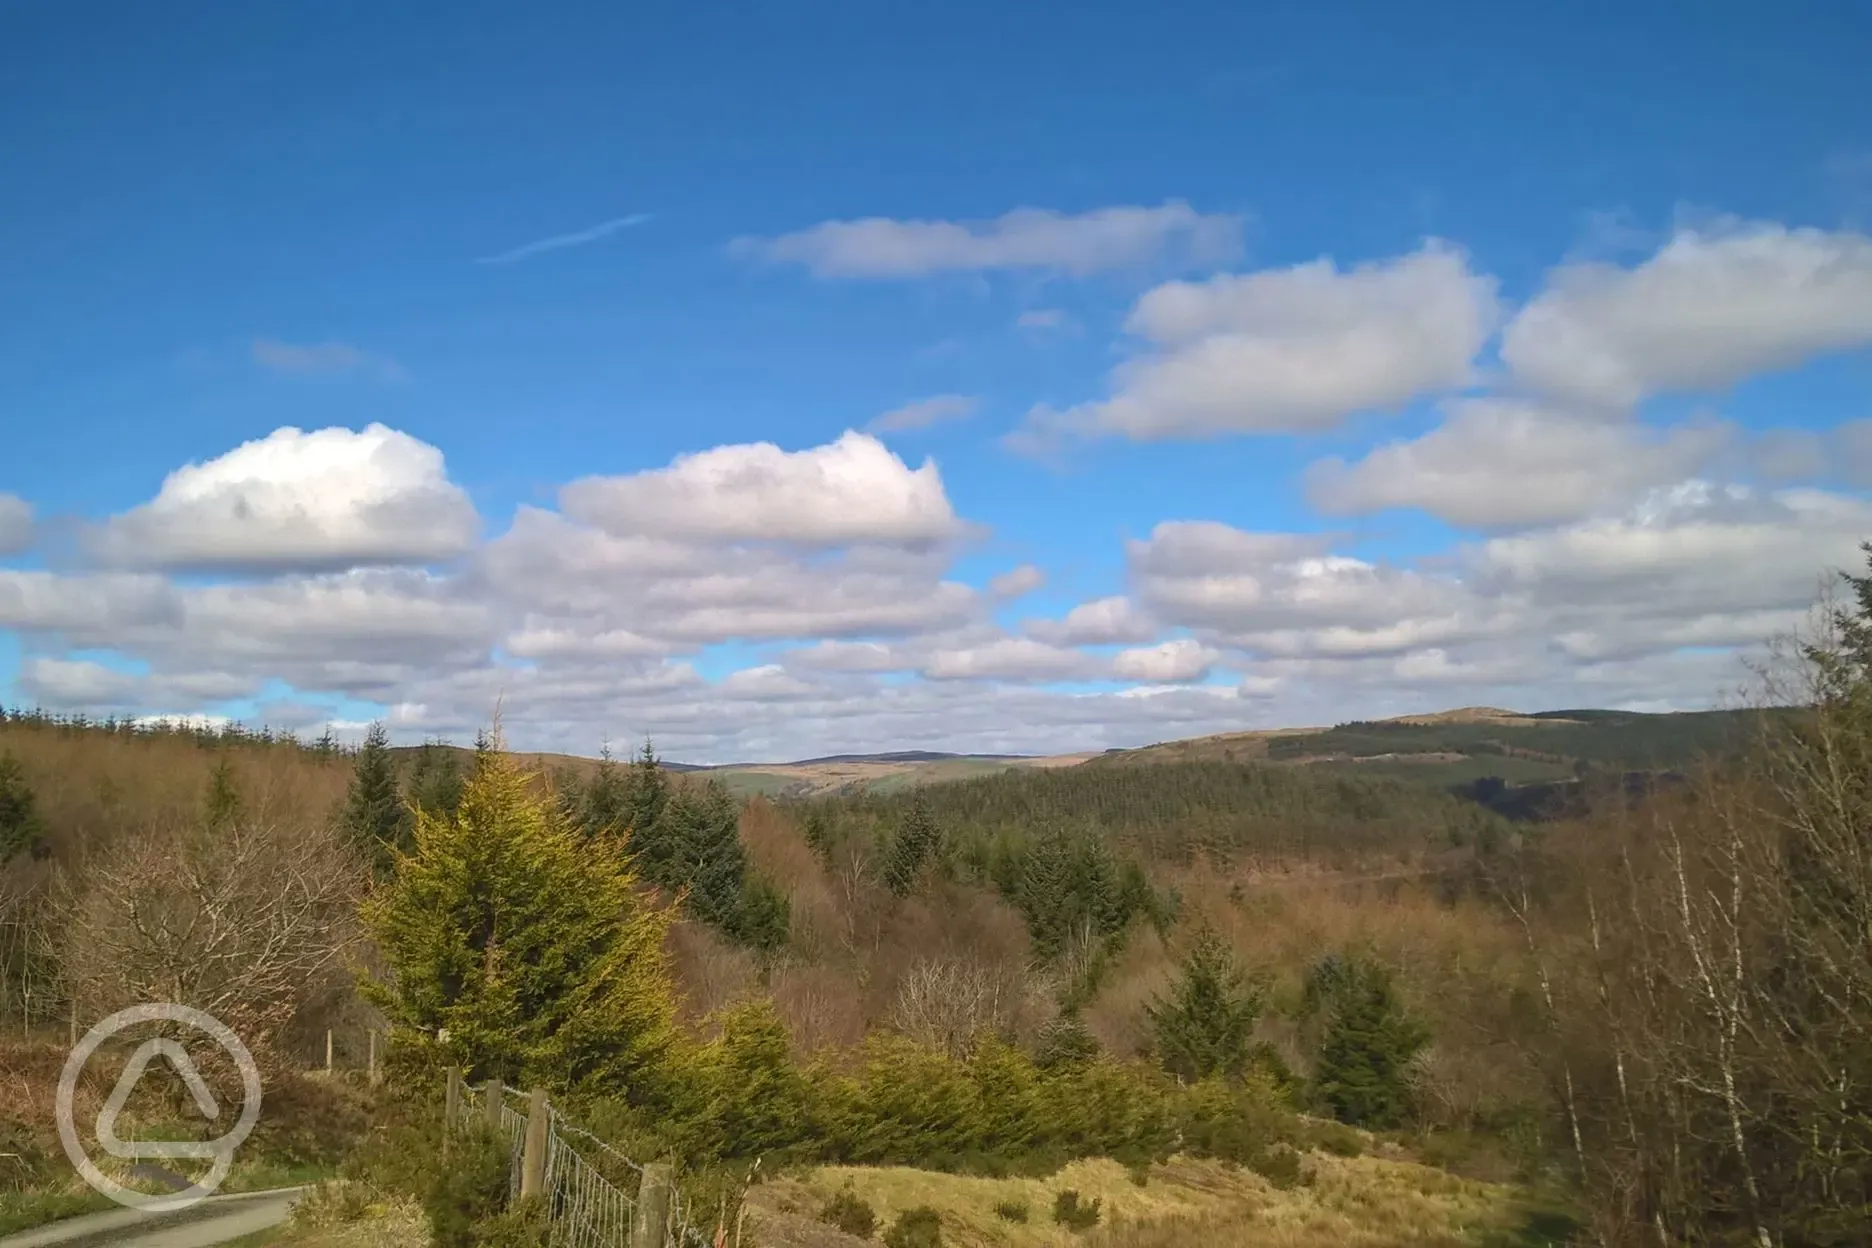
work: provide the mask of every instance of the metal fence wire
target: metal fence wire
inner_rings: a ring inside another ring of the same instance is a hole
[[[542,1194],[547,1203],[550,1248],[644,1248],[649,1243],[661,1248],[709,1248],[712,1242],[702,1228],[691,1225],[689,1208],[672,1182],[668,1192],[668,1215],[660,1238],[648,1227],[633,1240],[638,1200],[645,1178],[645,1168],[589,1132],[578,1127],[549,1105]],[[521,1191],[527,1121],[527,1096],[503,1087],[496,1132],[509,1143],[509,1198],[517,1198]],[[453,1129],[473,1128],[489,1122],[485,1088],[462,1085]]]

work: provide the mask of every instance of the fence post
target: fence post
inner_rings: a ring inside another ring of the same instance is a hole
[[[368,1052],[367,1061],[367,1080],[370,1086],[376,1087],[379,1083],[379,1076],[377,1064],[377,1050],[376,1033],[373,1028],[367,1032]]]
[[[485,1116],[488,1129],[498,1135],[502,1124],[502,1111],[503,1085],[498,1077],[490,1076],[485,1085]]]
[[[524,1137],[520,1194],[522,1199],[542,1195],[544,1188],[549,1122],[547,1093],[542,1087],[531,1090]]]
[[[444,1134],[452,1133],[456,1128],[459,1115],[462,1087],[462,1081],[459,1069],[451,1066],[448,1070],[445,1095],[444,1118]]]
[[[333,1031],[328,1028],[325,1039],[325,1074],[329,1077],[333,1072]]]
[[[630,1248],[666,1248],[674,1168],[668,1163],[651,1163],[644,1166],[631,1229]]]
[[[452,1066],[448,1069],[445,1094],[444,1117],[442,1143],[443,1152],[445,1157],[449,1155],[452,1135],[458,1130],[458,1126],[462,1091],[462,1077],[458,1068]]]

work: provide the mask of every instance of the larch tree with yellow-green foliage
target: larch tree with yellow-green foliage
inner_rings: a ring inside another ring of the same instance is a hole
[[[606,832],[595,841],[570,825],[550,795],[496,748],[481,750],[453,815],[416,809],[412,851],[396,855],[391,874],[364,904],[364,918],[379,947],[385,973],[365,985],[365,993],[399,1027],[421,1034],[474,1077],[496,1076],[514,1083],[611,1091],[638,1101],[657,1098],[676,1037],[673,979],[663,939],[675,914],[638,890],[622,836]]]

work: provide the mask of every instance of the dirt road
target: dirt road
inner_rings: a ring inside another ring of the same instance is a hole
[[[293,1202],[304,1189],[298,1187],[214,1197],[177,1212],[153,1214],[123,1209],[74,1218],[0,1240],[0,1248],[209,1248],[280,1224],[287,1218]]]

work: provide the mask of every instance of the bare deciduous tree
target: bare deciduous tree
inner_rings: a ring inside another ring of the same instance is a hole
[[[233,1028],[256,1053],[269,1048],[296,1017],[347,993],[347,956],[359,938],[354,909],[364,881],[361,865],[333,828],[323,824],[254,814],[211,827],[199,822],[173,823],[122,836],[60,879],[62,963],[81,1008],[93,1017],[135,1002],[169,1001],[204,1010]]]

